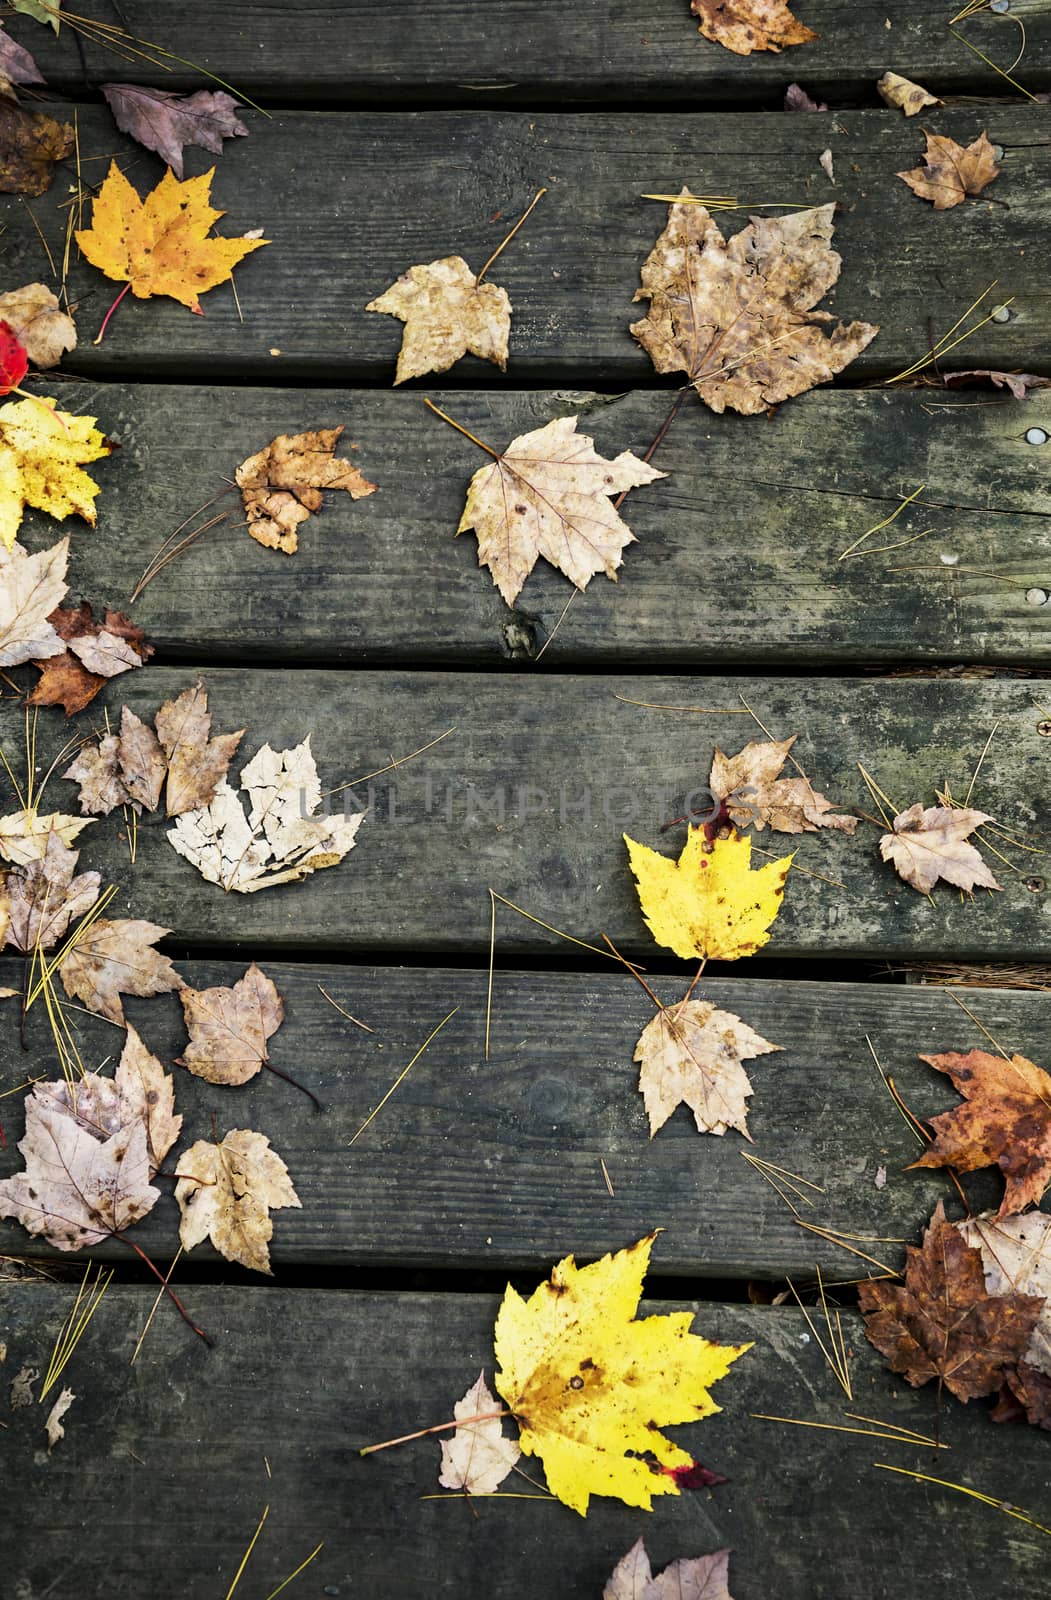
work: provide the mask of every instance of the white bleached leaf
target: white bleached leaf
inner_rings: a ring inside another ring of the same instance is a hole
[[[483,1371],[454,1408],[454,1417],[460,1424],[450,1439],[441,1441],[441,1465],[439,1482],[443,1487],[478,1494],[493,1493],[512,1470],[521,1453],[518,1443],[503,1434],[502,1419],[495,1414],[503,1408],[488,1388]],[[473,1423],[470,1419],[479,1417],[487,1419]]]

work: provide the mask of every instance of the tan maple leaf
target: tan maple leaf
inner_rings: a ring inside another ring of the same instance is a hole
[[[1051,1377],[1051,1216],[1044,1212],[1035,1211],[1001,1220],[990,1212],[958,1222],[956,1226],[967,1244],[980,1250],[987,1289],[990,1294],[1016,1293],[1044,1298],[1045,1302],[1023,1357],[1027,1365]]]
[[[446,371],[467,352],[494,363],[506,371],[512,304],[505,290],[491,283],[481,283],[461,256],[451,256],[409,268],[391,287],[365,307],[367,311],[393,315],[405,324],[394,384],[428,373]]]
[[[109,920],[99,918],[92,924],[63,958],[59,970],[66,993],[93,1011],[121,1026],[126,1024],[120,995],[150,996],[184,988],[183,979],[175,972],[170,958],[152,948],[156,941],[170,933],[169,929],[141,919]]]
[[[994,149],[985,131],[966,148],[946,136],[934,135],[924,130],[926,142],[924,165],[897,174],[920,198],[930,200],[936,210],[949,209],[978,194],[999,175],[1000,170],[996,163]]]
[[[730,1550],[726,1549],[702,1556],[674,1561],[655,1578],[641,1536],[615,1568],[603,1591],[603,1600],[732,1600],[728,1588],[728,1569]]]
[[[747,1099],[754,1091],[741,1061],[782,1049],[763,1038],[735,1014],[718,1009],[706,1001],[689,1001],[662,1008],[649,1022],[637,1042],[634,1059],[641,1066],[639,1083],[649,1119],[651,1137],[661,1128],[681,1102],[692,1108],[699,1133],[725,1134],[731,1126],[747,1136]]]
[[[71,847],[83,828],[91,825],[90,819],[77,818],[59,813],[39,814],[34,807],[0,817],[0,858],[16,865],[24,865],[45,855],[50,834],[57,833],[66,847]]]
[[[630,327],[660,373],[684,370],[697,393],[717,414],[728,408],[752,415],[832,379],[865,349],[879,329],[863,321],[843,324],[830,313],[813,309],[838,280],[842,258],[831,248],[835,205],[831,204],[778,218],[755,218],[727,243],[705,206],[680,202],[670,205],[667,225],[641,270],[641,286],[633,298],[650,300],[648,315]]]
[[[512,606],[539,557],[543,557],[582,590],[600,570],[615,581],[624,548],[636,539],[609,498],[666,476],[626,450],[612,461],[595,452],[592,438],[577,433],[577,417],[562,417],[513,440],[507,450],[473,475],[457,534],[473,529],[478,535],[479,565],[488,567],[505,602]]]
[[[79,853],[63,844],[60,832],[54,831],[48,835],[44,856],[5,873],[4,884],[9,913],[6,942],[21,952],[50,948],[67,930],[72,921],[86,912],[97,900],[101,882],[99,872],[92,871],[73,877]]]
[[[6,322],[16,335],[31,361],[39,368],[49,368],[59,363],[63,355],[76,347],[77,337],[73,319],[61,310],[58,299],[54,292],[41,283],[31,283],[0,295],[0,321]]]
[[[911,117],[919,113],[924,107],[940,105],[942,102],[919,85],[891,71],[886,71],[876,83],[877,91],[885,104],[901,109],[906,117]]]
[[[231,987],[217,987],[201,991],[185,986],[181,994],[185,1022],[190,1038],[179,1060],[191,1073],[210,1082],[233,1085],[246,1083],[268,1061],[267,1042],[284,1019],[284,1004],[273,981],[253,962],[243,977]]]
[[[439,1482],[445,1488],[464,1491],[469,1494],[489,1494],[495,1491],[512,1470],[522,1453],[517,1441],[504,1435],[501,1417],[502,1404],[489,1390],[483,1370],[476,1381],[455,1405],[453,1414],[459,1425],[450,1439],[441,1441],[441,1462]]]
[[[210,738],[211,723],[207,692],[202,679],[195,684],[161,707],[155,718],[156,733],[167,760],[166,815],[172,818],[206,805],[212,800],[246,729]]]
[[[952,1110],[928,1119],[937,1136],[913,1166],[927,1168],[950,1166],[964,1173],[998,1164],[1005,1178],[1005,1191],[998,1215],[1003,1218],[1041,1200],[1045,1187],[1051,1182],[1051,1076],[1021,1054],[1008,1058],[982,1050],[923,1055],[919,1058],[949,1077],[966,1102]]]
[[[49,549],[30,555],[17,541],[9,552],[0,543],[0,668],[62,654],[66,647],[49,619],[68,589],[65,580],[69,541],[67,536]],[[5,469],[0,455],[0,476]]]
[[[803,44],[819,38],[818,34],[795,18],[785,0],[691,0],[691,10],[699,19],[699,30],[707,39],[720,44],[740,55],[747,55],[757,50],[780,51],[783,47]]]
[[[276,437],[267,447],[246,459],[236,470],[235,477],[241,491],[250,534],[259,544],[291,554],[298,549],[298,526],[323,505],[323,490],[344,490],[355,500],[373,494],[377,488],[350,462],[333,456],[344,427],[339,427]]]
[[[187,1251],[208,1237],[223,1257],[260,1272],[270,1274],[269,1244],[273,1230],[270,1209],[301,1206],[287,1169],[264,1135],[250,1130],[232,1129],[219,1145],[200,1140],[178,1159],[175,1196],[181,1210],[180,1240]]]
[[[802,775],[789,779],[777,778],[797,737],[793,735],[785,740],[751,741],[732,758],[716,748],[709,781],[713,797],[726,804],[727,814],[737,827],[752,825],[760,832],[768,824],[773,830],[794,833],[816,831],[825,826],[853,835],[858,818],[835,813],[831,802],[814,790],[809,779]]]
[[[891,862],[902,879],[921,893],[929,893],[940,880],[969,892],[978,887],[1000,890],[990,869],[966,836],[993,818],[979,811],[964,807],[924,807],[918,802],[893,818],[893,832],[881,836],[880,850],[883,860]]]

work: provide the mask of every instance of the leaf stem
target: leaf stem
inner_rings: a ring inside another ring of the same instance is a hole
[[[412,1433],[368,1446],[360,1449],[358,1453],[361,1457],[435,1433],[464,1426],[469,1426],[483,1421],[502,1418],[513,1414],[507,1408],[462,1419],[455,1419],[418,1430]]]
[[[183,1319],[193,1332],[200,1337],[209,1348],[214,1348],[212,1339],[200,1327],[195,1324],[185,1307],[155,1264],[139,1245],[122,1233],[114,1233],[113,1237],[125,1244],[135,1252],[162,1284],[163,1288]]]
[[[471,432],[456,421],[444,411],[433,403],[429,398],[425,398],[424,403],[426,407],[452,427],[497,461],[501,459],[500,455]]]
[[[117,308],[131,287],[130,279],[113,302],[106,314],[98,334],[93,342],[96,347],[101,344],[108,325]]]
[[[542,187],[537,192],[529,206],[518,221],[492,254],[477,275],[475,287],[480,283],[491,266],[518,232],[526,221],[540,199],[547,191],[546,187]]]

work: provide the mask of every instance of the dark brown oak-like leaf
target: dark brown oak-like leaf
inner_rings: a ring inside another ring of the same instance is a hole
[[[121,995],[150,996],[184,988],[184,981],[174,970],[171,959],[155,950],[152,945],[171,931],[148,921],[133,919],[109,921],[101,918],[96,920],[63,959],[59,970],[66,993],[100,1015],[121,1026],[126,1025]]]
[[[978,194],[999,175],[993,148],[984,130],[969,146],[964,147],[946,136],[934,135],[924,130],[926,142],[924,165],[897,174],[920,198],[931,201],[935,210],[949,209]]]
[[[950,1052],[919,1057],[949,1077],[966,1102],[955,1109],[929,1119],[937,1137],[913,1166],[928,1168],[951,1166],[963,1173],[998,1165],[1007,1183],[998,1216],[1005,1219],[1031,1203],[1038,1204],[1051,1178],[1051,1076],[1020,1054],[1007,1059],[978,1049],[966,1053]]]
[[[746,55],[758,50],[780,51],[784,47],[802,44],[818,39],[819,35],[799,21],[792,13],[786,0],[691,0],[691,10],[699,19],[699,30],[707,39],[720,44],[737,54]]]
[[[188,145],[198,146],[216,155],[222,154],[223,139],[248,135],[248,128],[233,114],[240,108],[237,100],[225,92],[199,91],[182,99],[173,92],[127,84],[108,83],[99,85],[119,129],[162,158],[181,181],[183,174],[183,148]]]
[[[1044,1305],[1044,1298],[1018,1294],[990,1295],[986,1288],[980,1251],[967,1245],[953,1224],[946,1221],[941,1201],[924,1234],[922,1247],[909,1247],[905,1287],[882,1280],[861,1282],[858,1301],[865,1316],[867,1338],[885,1357],[892,1371],[902,1374],[915,1388],[937,1378],[961,1401],[996,1392],[1003,1380],[1004,1370],[1022,1358]]]
[[[603,1600],[732,1600],[728,1588],[728,1569],[730,1550],[726,1549],[698,1557],[676,1560],[655,1577],[641,1536],[615,1568],[603,1591]]]
[[[737,827],[751,825],[759,832],[768,824],[773,830],[794,833],[814,831],[827,827],[852,835],[857,827],[857,818],[835,813],[832,803],[813,789],[809,779],[801,775],[788,779],[778,778],[797,735],[784,740],[751,741],[733,757],[728,757],[718,748],[715,752],[709,782],[713,797],[725,803],[727,814]]]
[[[344,428],[319,429],[293,436],[279,435],[264,449],[243,461],[234,474],[241,493],[251,536],[261,545],[292,554],[298,549],[298,529],[301,523],[323,507],[323,491],[345,490],[354,500],[372,495],[377,488],[352,463],[333,454]]]
[[[62,704],[68,716],[84,709],[110,678],[139,667],[153,654],[153,647],[145,641],[144,631],[123,613],[107,610],[104,621],[94,622],[91,605],[85,602],[78,608],[57,608],[48,618],[56,633],[67,644],[64,653],[33,662],[41,673],[41,678],[28,698],[29,704]]]
[[[667,225],[641,270],[641,286],[633,299],[650,301],[648,315],[630,327],[660,373],[684,371],[700,397],[718,414],[729,408],[752,415],[832,379],[863,351],[879,330],[864,322],[841,323],[830,313],[813,310],[838,280],[842,258],[831,248],[834,204],[801,211],[779,218],[755,218],[728,242],[704,205],[688,202],[689,191],[684,189],[680,200],[670,206]]]
[[[162,707],[155,718],[156,733],[167,760],[166,815],[170,818],[206,805],[213,799],[246,729],[210,738],[211,720],[204,680],[199,681]]]
[[[253,963],[234,987],[218,987],[201,991],[184,986],[181,997],[189,1042],[178,1061],[192,1073],[210,1082],[231,1085],[243,1084],[258,1073],[267,1059],[267,1042],[283,1021],[285,1007],[274,983]]]
[[[10,89],[7,94],[0,92],[0,192],[15,193],[36,196],[43,194],[51,185],[55,163],[70,155],[74,147],[75,137],[72,125],[58,122],[46,114],[29,112],[17,104]]]
[[[50,834],[42,857],[8,871],[3,878],[10,913],[6,942],[21,952],[50,948],[65,934],[73,920],[88,911],[98,898],[101,881],[99,873],[94,871],[74,876],[79,853],[64,844],[56,830]]]
[[[892,862],[901,878],[921,893],[928,894],[940,880],[970,892],[978,886],[998,891],[1001,887],[976,848],[968,842],[968,834],[993,819],[980,811],[964,807],[924,807],[918,802],[893,818],[893,831],[880,838],[880,852],[883,860]]]

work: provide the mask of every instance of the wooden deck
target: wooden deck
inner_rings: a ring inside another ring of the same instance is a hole
[[[703,992],[784,1048],[753,1066],[752,1139],[699,1137],[683,1108],[651,1142],[631,1055],[652,1007],[621,968],[500,907],[487,1057],[490,890],[591,945],[607,934],[669,1000],[687,971],[649,939],[626,868],[622,831],[670,852],[718,745],[734,751],[766,723],[841,809],[872,809],[859,762],[900,806],[975,782],[972,799],[1013,833],[1046,838],[1051,755],[1051,447],[1025,435],[1051,426],[1051,390],[1019,404],[995,389],[886,388],[982,293],[1011,304],[944,363],[1051,375],[1051,147],[1047,106],[1017,94],[945,26],[953,9],[901,0],[797,0],[817,43],[745,60],[700,39],[686,0],[404,0],[182,0],[79,7],[195,61],[265,107],[219,158],[213,192],[229,234],[260,227],[271,240],[192,316],[172,301],[124,302],[101,347],[91,343],[114,287],[74,254],[68,275],[81,341],[46,391],[93,417],[122,448],[93,469],[102,486],[97,532],[71,525],[71,598],[126,607],[157,647],[146,670],[119,678],[76,721],[40,714],[37,766],[127,704],[145,717],[200,673],[218,730],[248,726],[241,755],[310,738],[324,788],[352,782],[350,805],[369,812],[347,861],[300,884],[253,896],[225,895],[170,849],[158,818],[142,820],[133,866],[119,813],[86,830],[80,862],[119,887],[109,915],[146,917],[171,930],[164,947],[196,987],[232,982],[258,960],[286,999],[270,1058],[319,1098],[322,1110],[271,1073],[227,1090],[175,1070],[187,1130],[259,1127],[287,1161],[303,1205],[274,1215],[273,1283],[251,1278],[204,1245],[177,1263],[174,1282],[215,1348],[196,1340],[166,1303],[129,1364],[157,1287],[116,1240],[93,1253],[116,1277],[64,1375],[78,1397],[48,1458],[40,1406],[8,1410],[8,1383],[23,1365],[45,1369],[80,1273],[4,1221],[0,1249],[54,1275],[0,1280],[0,1452],[9,1489],[3,1600],[222,1600],[265,1504],[272,1510],[235,1600],[263,1600],[321,1540],[325,1548],[287,1593],[392,1600],[419,1590],[460,1600],[596,1598],[619,1557],[644,1533],[654,1565],[730,1545],[733,1600],[832,1600],[893,1590],[943,1600],[1041,1593],[1051,1504],[1044,1435],[990,1425],[986,1402],[941,1407],[942,1452],[758,1419],[757,1413],[844,1425],[844,1409],[930,1432],[936,1399],[889,1375],[864,1336],[849,1282],[868,1264],[805,1228],[742,1156],[746,1150],[823,1186],[803,1216],[897,1268],[947,1181],[904,1170],[919,1148],[873,1063],[873,1051],[918,1117],[944,1110],[952,1095],[917,1053],[982,1045],[983,1033],[945,990],[905,982],[913,961],[1051,962],[1051,872],[1036,854],[992,896],[917,895],[878,859],[878,831],[803,836],[775,937],[755,961],[707,973]],[[479,452],[423,407],[425,394],[496,448],[554,416],[579,414],[604,454],[649,448],[673,396],[627,331],[640,266],[666,215],[642,194],[683,185],[752,202],[837,203],[835,312],[880,324],[880,335],[838,381],[758,418],[717,417],[689,396],[655,461],[670,476],[630,495],[633,544],[616,586],[599,577],[566,613],[567,580],[539,566],[510,610],[455,529]],[[698,1332],[756,1346],[719,1393],[722,1414],[678,1435],[728,1484],[658,1501],[652,1516],[596,1499],[585,1522],[555,1503],[439,1503],[434,1439],[362,1461],[360,1446],[439,1421],[492,1357],[492,1319],[505,1279],[530,1288],[568,1251],[588,1260],[658,1227],[649,1295],[695,1310]],[[375,496],[331,496],[291,559],[259,548],[230,517],[126,602],[159,543],[275,434],[341,424]],[[391,389],[401,326],[363,308],[410,264],[458,252],[478,269],[541,185],[549,190],[494,272],[515,303],[508,373],[468,357],[437,382]],[[96,89],[110,79],[196,90],[204,80],[177,59],[168,73],[16,17],[9,25],[49,79],[44,108],[76,122],[88,182],[114,154],[143,191],[163,166],[116,132]],[[920,159],[921,129],[878,101],[874,79],[891,67],[950,100],[924,123],[967,142],[986,127],[1004,172],[986,196],[937,215],[893,175]],[[2,289],[49,276],[40,235],[62,262],[70,174],[38,200],[0,199]],[[765,1301],[820,1269],[843,1305],[854,1403],[846,1401],[799,1311]],[[1046,1064],[1047,996],[994,985],[964,1000],[997,1040]],[[47,1018],[31,1010],[23,1052],[11,1001],[0,1036],[0,1093],[57,1068]],[[1051,7],[1014,0],[1027,48],[1013,74],[1035,95],[1051,89]],[[180,1005],[168,996],[127,1002],[127,1014],[166,1063],[185,1045]],[[177,1244],[177,1210],[168,1193],[133,1235],[163,1271]],[[957,25],[975,47],[1010,68],[1019,31],[985,11]],[[913,547],[840,560],[847,546],[919,490],[891,531]],[[933,1484],[879,1470],[876,1461],[935,1475],[1028,1511],[1042,1529]],[[121,1036],[100,1018],[75,1016],[84,1063],[111,1060]],[[18,1169],[22,1110],[0,1099],[0,1176]],[[458,1010],[352,1149],[349,1142],[430,1030]],[[21,705],[0,703],[0,740],[17,769],[25,743]],[[791,81],[830,101],[825,116],[781,113]],[[54,541],[55,523],[30,514],[22,535],[32,551]],[[55,778],[48,801],[75,811],[75,790]],[[1,960],[0,985],[20,985],[20,963]],[[702,717],[632,703],[714,708]]]

